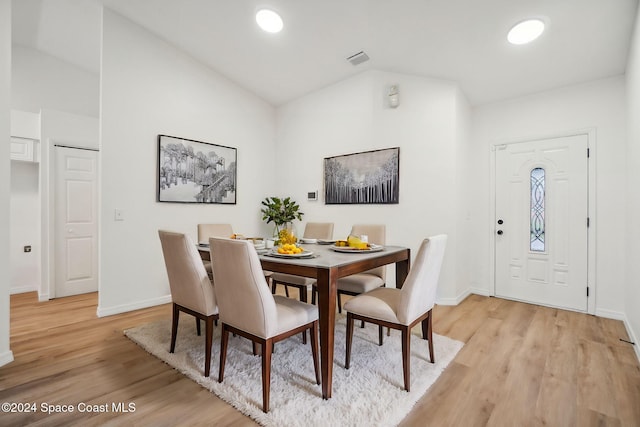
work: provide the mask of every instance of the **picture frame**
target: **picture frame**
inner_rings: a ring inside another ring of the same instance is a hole
[[[158,135],[157,180],[157,202],[212,204],[236,204],[237,162],[237,148],[166,135]]]
[[[390,148],[329,157],[324,159],[324,176],[325,204],[399,204],[399,161],[400,147]]]

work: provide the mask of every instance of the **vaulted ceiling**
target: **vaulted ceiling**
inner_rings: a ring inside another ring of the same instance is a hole
[[[365,70],[376,69],[448,80],[457,83],[473,106],[624,73],[638,0],[265,0],[13,0],[13,37],[16,44],[35,48],[97,73],[100,61],[101,4],[113,10],[188,53],[218,72],[276,106]],[[506,42],[506,34],[513,24],[530,17],[540,17],[547,22],[547,29],[541,38],[528,45],[516,46]],[[255,25],[254,14],[260,6],[279,11],[284,21],[284,30],[277,34],[265,34]],[[345,58],[364,50],[371,59],[356,67]]]

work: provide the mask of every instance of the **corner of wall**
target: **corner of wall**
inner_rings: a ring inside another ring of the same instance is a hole
[[[10,152],[9,148],[10,134],[11,67],[11,0],[0,0],[0,200],[6,201],[10,200]],[[13,361],[13,355],[10,349],[10,300],[9,291],[10,283],[9,266],[10,252],[10,210],[9,203],[1,203],[0,208],[0,265],[0,366],[4,365]]]

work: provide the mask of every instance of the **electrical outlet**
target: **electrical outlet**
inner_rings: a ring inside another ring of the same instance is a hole
[[[24,252],[26,253],[30,253],[32,249],[31,245],[27,245],[25,246],[24,247]]]

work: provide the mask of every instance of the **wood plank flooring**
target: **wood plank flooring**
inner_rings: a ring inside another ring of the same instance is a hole
[[[456,307],[437,306],[434,311],[434,332],[465,342],[465,346],[447,369],[400,425],[408,426],[640,426],[640,367],[632,346],[619,340],[628,338],[622,322],[587,315],[504,300],[473,295]],[[131,342],[121,333],[125,329],[172,315],[168,305],[102,318],[96,318],[97,294],[87,294],[39,303],[34,292],[11,296],[11,347],[16,361],[0,368],[0,402],[36,403],[37,412],[17,414],[0,413],[0,426],[40,425],[44,426],[153,425],[254,426],[253,421]],[[56,405],[73,404],[76,408],[79,401],[103,410],[106,403],[110,412],[44,414],[42,404]],[[111,404],[136,405],[133,412],[113,412]]]

